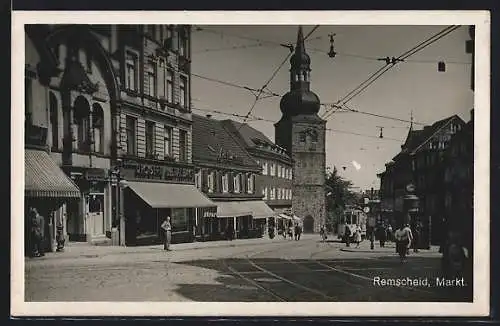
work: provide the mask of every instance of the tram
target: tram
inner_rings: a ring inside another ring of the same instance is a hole
[[[339,222],[337,231],[338,239],[344,239],[344,237],[346,226],[350,229],[350,237],[353,238],[356,230],[357,226],[360,226],[362,239],[366,238],[367,215],[360,207],[356,206],[348,206],[344,211],[341,217]]]

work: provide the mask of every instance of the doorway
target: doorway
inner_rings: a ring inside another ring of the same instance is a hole
[[[314,233],[314,219],[311,215],[307,215],[304,219],[303,224],[303,232],[306,233]]]
[[[91,237],[101,236],[105,234],[104,205],[104,193],[89,193],[87,205],[88,219],[88,224]]]

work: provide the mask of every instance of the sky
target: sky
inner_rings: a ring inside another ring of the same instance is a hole
[[[471,55],[465,52],[465,41],[469,38],[467,26],[463,26],[410,57],[387,72],[347,104],[352,109],[408,120],[413,115],[415,129],[455,114],[468,122],[473,104],[473,94],[470,89]],[[306,43],[306,50],[311,58],[311,88],[319,97],[322,103],[333,103],[344,97],[385,63],[375,59],[390,56],[398,56],[441,30],[446,26],[360,26],[320,25],[309,37]],[[296,43],[298,26],[277,26],[195,25],[192,31],[192,74],[257,89],[261,88],[271,77],[290,51],[286,48],[278,43]],[[385,164],[397,154],[406,137],[410,123],[375,117],[357,113],[338,112],[330,116],[327,122],[326,161],[328,167],[337,167],[340,175],[362,189],[378,188],[380,184],[377,174],[385,169]],[[207,114],[203,110],[215,110],[229,114],[246,115],[255,101],[255,95],[250,91],[192,76],[192,102],[197,114]],[[258,100],[252,111],[253,115],[276,122],[282,117],[279,105],[280,97],[266,97]],[[283,96],[289,89],[289,73],[290,65],[287,61],[268,85],[267,89]],[[248,120],[249,125],[261,131],[274,142],[274,122]],[[329,34],[334,34],[336,57],[331,59],[327,54],[330,46]],[[213,117],[219,119],[231,118],[238,121],[243,119],[212,112]],[[437,72],[438,61],[446,61],[446,72]],[[315,26],[303,26],[305,36]],[[383,140],[378,137],[383,126]]]

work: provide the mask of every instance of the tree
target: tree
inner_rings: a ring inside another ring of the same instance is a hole
[[[339,220],[339,218],[347,205],[351,205],[356,204],[358,199],[355,193],[350,190],[353,182],[343,179],[338,173],[338,171],[335,166],[332,171],[328,166],[326,173],[325,189],[326,199],[327,223],[332,227],[336,225]]]

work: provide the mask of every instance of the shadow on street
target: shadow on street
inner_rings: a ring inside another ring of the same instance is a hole
[[[472,302],[472,285],[461,287],[444,287],[436,285],[436,278],[440,276],[440,258],[411,257],[408,263],[401,263],[397,257],[383,257],[374,259],[332,259],[314,260],[302,259],[290,260],[275,258],[253,258],[249,259],[239,258],[220,260],[198,260],[181,262],[176,264],[188,265],[217,271],[221,274],[215,280],[217,284],[177,284],[177,293],[193,301],[226,302],[237,301],[249,302],[262,301],[322,302],[326,301],[389,302]],[[427,285],[421,285],[404,287],[398,286],[383,286],[375,283],[376,278],[385,280],[398,279],[427,280]]]

